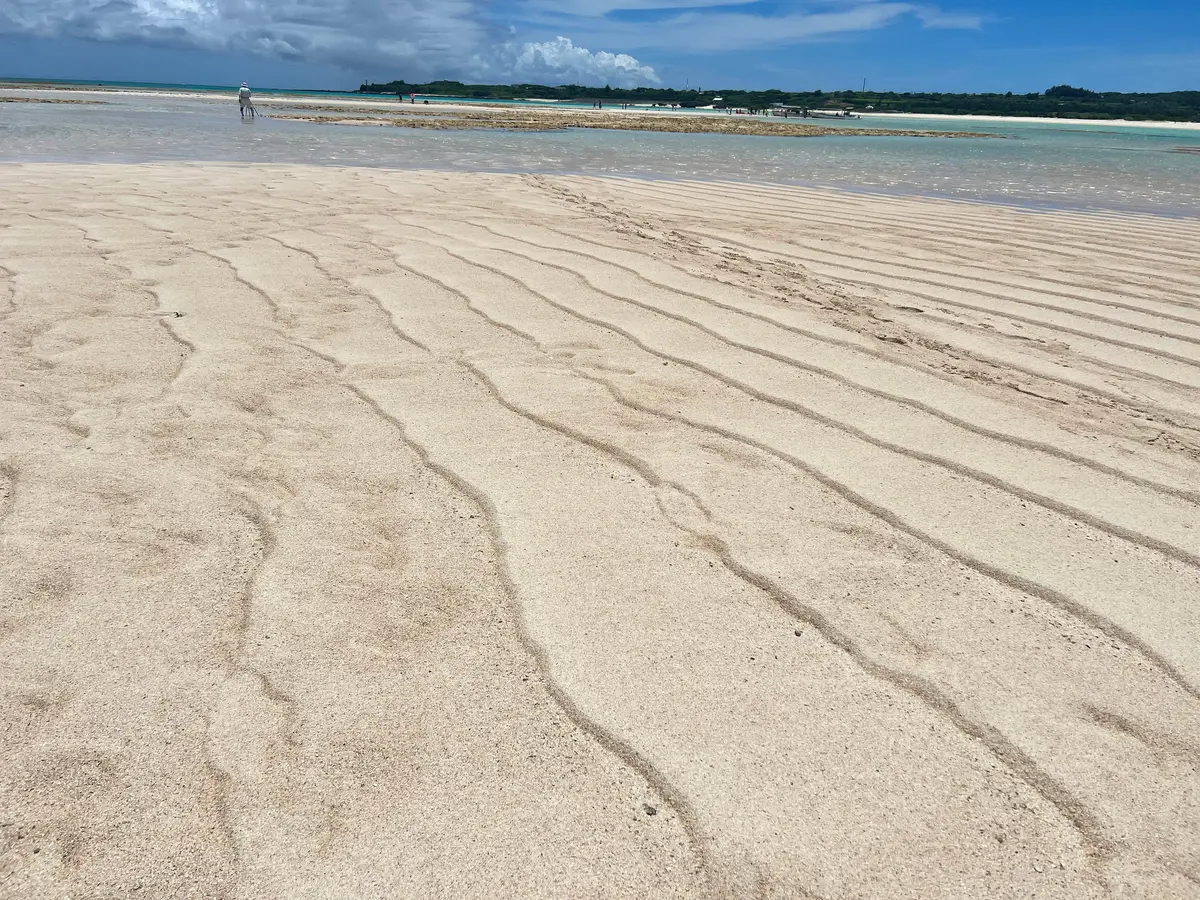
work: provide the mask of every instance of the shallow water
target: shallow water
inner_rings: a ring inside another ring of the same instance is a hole
[[[1200,215],[1200,154],[1173,152],[1182,147],[1200,149],[1200,131],[1168,128],[882,117],[849,123],[855,125],[987,132],[1003,139],[930,139],[903,137],[776,138],[570,129],[562,132],[432,131],[401,128],[336,126],[263,117],[243,123],[231,99],[104,94],[105,105],[0,104],[0,162],[133,162],[197,161],[293,163],[506,172],[561,173],[788,183],[994,201],[1037,206],[1108,209],[1176,215]]]

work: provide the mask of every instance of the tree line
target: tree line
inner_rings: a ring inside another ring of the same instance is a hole
[[[486,100],[531,99],[674,104],[683,107],[709,106],[762,109],[778,104],[808,108],[924,114],[970,114],[1074,118],[1185,121],[1200,121],[1200,90],[1163,93],[1096,92],[1061,84],[1040,93],[905,93],[869,91],[787,92],[779,90],[751,91],[728,89],[709,91],[643,87],[631,89],[570,84],[553,86],[533,84],[487,85],[445,80],[414,84],[398,80],[381,84],[365,83],[359,88],[359,93],[439,96]]]

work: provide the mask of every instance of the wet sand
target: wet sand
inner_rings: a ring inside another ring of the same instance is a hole
[[[0,96],[0,103],[29,103],[52,104],[93,105],[97,105],[105,103],[106,101],[68,98],[42,97],[12,96]]]
[[[1200,269],[1198,220],[1021,210],[978,204],[751,185],[297,167],[290,166],[5,166],[0,201],[0,897],[457,897],[1186,898],[1200,894]]]
[[[997,135],[966,131],[940,131],[842,124],[836,126],[816,124],[821,120],[727,113],[722,111],[693,111],[685,112],[609,109],[592,110],[480,105],[469,106],[446,103],[423,105],[395,104],[391,109],[379,108],[380,104],[301,104],[273,99],[260,110],[273,117],[336,125],[381,126],[443,130],[456,129],[496,129],[516,131],[551,131],[571,128],[674,133],[802,137],[843,136],[947,138],[978,138],[997,139]]]

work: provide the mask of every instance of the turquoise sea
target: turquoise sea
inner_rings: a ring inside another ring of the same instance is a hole
[[[478,171],[623,175],[667,179],[690,178],[798,184],[981,200],[1042,207],[1107,209],[1173,215],[1200,216],[1200,130],[1172,127],[934,119],[894,115],[867,117],[851,125],[983,132],[996,137],[972,139],[840,136],[816,138],[751,137],[571,129],[559,132],[434,131],[399,128],[338,126],[265,117],[242,122],[230,88],[195,85],[108,84],[103,86],[134,89],[119,93],[49,95],[104,100],[104,105],[0,103],[0,162],[137,162],[200,161],[320,164]],[[360,95],[329,92],[255,91],[304,96],[306,100]],[[14,87],[0,88],[0,94],[32,95]],[[164,88],[202,96],[162,94]]]

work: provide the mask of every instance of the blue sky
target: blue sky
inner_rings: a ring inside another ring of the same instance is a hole
[[[0,76],[228,84],[246,79],[259,86],[354,88],[363,80],[452,78],[494,82],[579,82],[601,84],[839,90],[863,85],[893,90],[1034,91],[1064,82],[1099,90],[1200,90],[1200,0],[936,0],[538,0],[4,0],[0,0]]]

